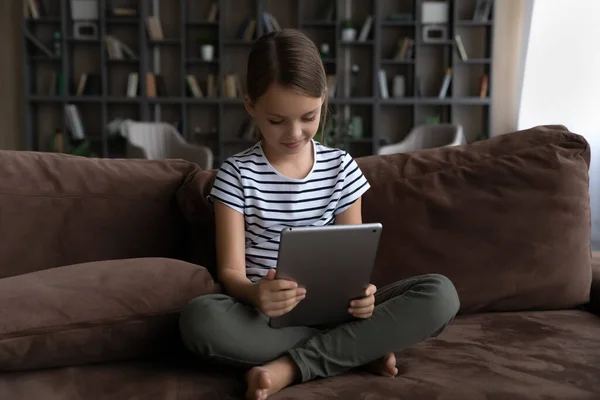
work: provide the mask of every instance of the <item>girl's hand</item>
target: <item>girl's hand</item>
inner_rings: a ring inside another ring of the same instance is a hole
[[[374,295],[377,291],[376,287],[371,283],[365,291],[363,298],[351,301],[349,311],[355,318],[359,318],[363,319],[371,317],[373,313],[375,304],[375,300]]]
[[[264,314],[269,317],[277,317],[285,314],[291,311],[306,295],[306,290],[298,287],[297,283],[290,281],[279,279],[275,279],[275,270],[271,269],[265,277],[258,282],[257,286],[255,306]]]

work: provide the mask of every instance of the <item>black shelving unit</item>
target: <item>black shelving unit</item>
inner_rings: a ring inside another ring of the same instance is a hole
[[[321,14],[327,2],[322,0],[218,0],[219,15],[216,21],[207,21],[206,16],[213,0],[98,0],[98,38],[91,40],[74,39],[69,0],[40,0],[44,2],[49,15],[36,20],[26,19],[23,25],[23,39],[26,147],[30,150],[47,151],[50,137],[55,130],[66,132],[64,108],[69,103],[81,107],[84,126],[96,153],[104,157],[124,157],[124,145],[108,135],[106,126],[116,118],[149,121],[161,120],[175,124],[188,141],[209,146],[215,154],[217,165],[227,157],[247,147],[251,142],[238,138],[237,133],[245,118],[243,98],[222,98],[222,82],[227,74],[238,74],[245,89],[245,61],[253,41],[237,39],[237,33],[245,18],[256,19],[256,36],[265,32],[262,12],[272,13],[283,28],[299,28],[318,44],[329,43],[332,55],[323,59],[327,74],[337,76],[336,96],[329,99],[329,117],[346,120],[355,115],[362,116],[364,136],[359,139],[345,138],[337,144],[357,156],[373,154],[385,143],[399,141],[416,125],[423,123],[432,115],[438,115],[441,122],[461,123],[469,141],[489,135],[491,118],[493,10],[489,22],[472,21],[476,0],[449,0],[448,40],[435,44],[422,43],[421,0],[335,0],[335,19],[323,20]],[[391,78],[398,73],[406,78],[406,97],[382,99],[380,94],[378,73],[383,68],[388,74],[391,95]],[[219,89],[218,97],[193,98],[187,94],[185,80],[187,73],[196,76],[206,96],[206,76],[211,73],[217,78]],[[342,21],[350,19],[359,33],[368,14],[374,18],[371,32],[366,42],[341,42]],[[107,35],[114,35],[132,47],[138,55],[133,59],[113,60],[108,57],[105,40]],[[77,81],[81,72],[100,74],[101,93],[90,96],[75,96]],[[147,72],[159,73],[165,79],[168,93],[163,97],[145,97]],[[416,42],[413,59],[398,61],[391,58],[398,39],[411,36]],[[32,35],[49,46],[54,31],[61,31],[61,55],[38,51],[26,36]],[[215,59],[207,63],[202,60],[194,42],[199,35],[214,39]],[[148,16],[159,16],[166,39],[159,41],[149,40],[146,30],[146,21]],[[47,93],[47,78],[50,71],[63,73],[62,85],[54,96]],[[137,17],[114,17],[108,12],[114,6],[135,6],[139,11]],[[137,71],[139,78],[138,97],[126,97],[127,74]],[[453,70],[452,82],[446,98],[436,98],[446,67]],[[461,61],[453,39],[458,32],[464,40],[470,58]],[[483,73],[489,77],[488,97],[479,98],[478,81]],[[388,15],[398,12],[412,13],[413,19],[405,21],[389,20]],[[362,71],[351,83],[350,66],[357,63]],[[416,76],[421,76],[421,96],[417,96]]]

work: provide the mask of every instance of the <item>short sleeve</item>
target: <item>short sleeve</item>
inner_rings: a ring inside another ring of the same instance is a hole
[[[216,199],[235,210],[243,214],[244,214],[244,197],[240,171],[234,160],[228,159],[222,165],[218,172],[209,196],[209,199],[212,203]]]
[[[343,167],[342,171],[343,177],[343,186],[338,205],[335,210],[335,216],[346,210],[360,198],[370,187],[370,186],[354,159],[347,153],[344,154],[342,163]]]

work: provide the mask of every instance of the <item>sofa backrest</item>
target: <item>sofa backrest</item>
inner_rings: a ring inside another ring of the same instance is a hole
[[[121,160],[89,159],[64,155],[27,152],[0,151],[0,278],[64,265],[101,260],[140,257],[165,257],[182,258],[185,223],[175,199],[175,194],[188,174],[196,168],[192,164],[180,161]]]
[[[461,299],[461,312],[567,308],[587,302],[591,282],[590,241],[590,214],[588,188],[589,147],[584,139],[560,126],[547,126],[509,134],[463,147],[444,148],[410,153],[362,158],[357,161],[372,187],[363,198],[363,221],[381,222],[384,227],[372,281],[379,287],[400,279],[427,273],[440,273],[448,276],[454,283]],[[178,193],[178,200],[189,225],[187,238],[191,261],[201,264],[214,273],[216,269],[214,250],[214,217],[206,200],[216,172],[195,170]]]
[[[583,137],[571,133],[563,126],[544,126],[496,137],[467,146],[360,159],[358,163],[372,186],[363,198],[363,221],[368,222],[381,221],[384,227],[376,266],[372,279],[378,287],[410,276],[428,273],[442,273],[454,282],[460,297],[462,312],[568,308],[587,302],[591,283],[590,238],[590,207],[588,191],[589,146]]]

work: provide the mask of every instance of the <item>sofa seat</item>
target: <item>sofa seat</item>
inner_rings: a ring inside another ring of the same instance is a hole
[[[491,313],[460,316],[439,336],[398,354],[399,377],[393,379],[373,376],[362,372],[353,372],[340,377],[315,381],[286,389],[271,399],[323,399],[328,398],[373,400],[382,399],[571,399],[600,399],[600,348],[597,335],[600,329],[600,318],[590,313],[577,310],[564,311]],[[200,365],[196,359],[176,362],[132,361],[13,373],[0,374],[0,399],[109,399],[114,400],[137,399],[153,400],[174,399],[242,399],[245,388],[242,371],[222,370]]]

